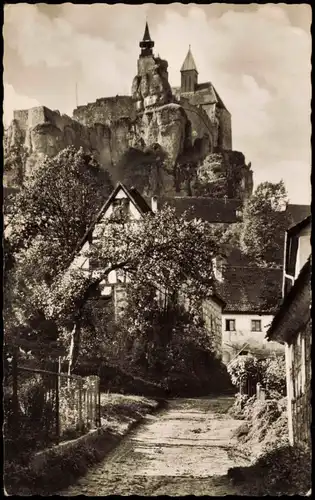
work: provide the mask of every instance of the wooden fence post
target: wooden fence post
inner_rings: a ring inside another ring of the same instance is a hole
[[[13,391],[12,400],[14,425],[16,429],[19,429],[19,411],[18,388],[18,349],[16,346],[13,348],[12,367],[12,378],[13,388],[12,386]]]
[[[83,382],[81,378],[79,381],[79,428],[81,432],[83,429],[82,412],[82,384]]]
[[[101,389],[100,382],[100,378],[99,376],[98,383],[98,427],[101,427]]]
[[[56,436],[57,442],[59,442],[60,436],[60,407],[59,396],[60,380],[59,382],[60,376],[60,356],[59,358],[57,367],[56,378],[56,382],[55,386],[56,394],[56,404],[55,415],[56,423],[55,421],[56,427],[55,426],[56,431]]]

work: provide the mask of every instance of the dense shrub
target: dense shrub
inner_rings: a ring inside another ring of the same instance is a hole
[[[18,395],[18,407],[14,409],[13,404],[12,395],[7,394],[4,400],[4,434],[5,454],[8,459],[13,457],[21,462],[34,450],[43,447],[51,442],[54,431],[53,427],[55,414],[53,406],[51,402],[45,400],[45,388],[41,382],[35,377],[29,377],[19,386]]]
[[[79,443],[67,448],[57,448],[52,450],[45,460],[40,468],[33,467],[30,461],[23,464],[11,461],[5,461],[4,476],[7,493],[21,495],[31,495],[38,494],[42,495],[51,494],[56,491],[56,484],[60,489],[66,487],[72,483],[75,479],[86,472],[91,464],[95,463],[102,459],[106,453],[116,444],[118,439],[114,436],[110,435],[106,431],[102,431],[101,435],[90,438],[89,442]]]
[[[246,417],[245,416],[244,409],[249,399],[248,395],[239,393],[237,393],[235,397],[235,399],[234,403],[229,410],[229,414],[235,418],[241,419],[245,419]]]
[[[259,382],[262,378],[262,366],[260,361],[254,356],[249,354],[245,356],[239,356],[234,359],[228,366],[228,371],[231,377],[232,383],[238,388],[245,388],[247,380],[251,379],[255,383]]]
[[[288,443],[287,398],[262,401],[257,400],[255,396],[251,398],[244,399],[242,405],[242,409],[238,411],[240,415],[237,414],[237,408],[234,404],[233,410],[237,417],[246,420],[246,425],[243,424],[235,431],[234,436],[238,438],[252,455],[257,457],[266,453],[280,445],[285,447]]]
[[[261,481],[259,481],[259,489],[261,494],[277,495],[282,494],[304,494],[311,488],[311,457],[309,452],[289,445],[275,447],[270,451],[262,455],[257,461],[255,465],[255,469]]]
[[[266,396],[271,399],[279,399],[286,395],[286,383],[285,360],[283,355],[274,355],[270,358],[264,359],[259,359],[250,354],[245,356],[239,356],[232,361],[228,366],[228,371],[231,377],[232,382],[238,389],[242,388],[243,391],[246,391],[246,386],[248,379],[254,384],[260,382],[266,391]]]
[[[286,395],[286,377],[285,360],[284,356],[280,355],[275,355],[263,361],[262,360],[262,365],[263,377],[262,382],[267,391],[267,396],[271,398],[277,398],[282,397]]]
[[[274,446],[266,451],[249,467],[236,467],[229,469],[228,476],[234,483],[239,485],[239,491],[242,491],[242,496],[261,496],[300,495],[305,496],[311,488],[311,456],[309,452],[296,447],[292,447],[288,443],[284,444],[280,443],[279,446]]]

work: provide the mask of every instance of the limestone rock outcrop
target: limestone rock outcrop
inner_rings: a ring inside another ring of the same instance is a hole
[[[196,170],[195,189],[195,194],[222,198],[224,197],[240,199],[245,201],[251,194],[253,189],[253,173],[251,169],[251,164],[246,165],[243,153],[235,151],[222,151],[208,154]]]
[[[14,119],[6,133],[7,152],[18,146],[19,152],[26,152],[25,160],[18,177],[27,176],[47,154],[50,158],[68,146],[80,147],[93,153],[104,169],[108,170],[114,180],[133,182],[138,187],[140,183],[147,195],[161,189],[167,195],[199,195],[217,197],[226,196],[234,198],[245,198],[252,190],[252,174],[245,162],[244,156],[231,150],[231,117],[218,94],[210,82],[198,84],[196,67],[186,67],[182,71],[182,89],[171,89],[168,78],[168,64],[166,60],[153,56],[153,45],[147,24],[144,37],[140,44],[141,51],[137,64],[137,73],[132,82],[131,95],[102,98],[74,110],[72,118],[42,106],[14,113]]]

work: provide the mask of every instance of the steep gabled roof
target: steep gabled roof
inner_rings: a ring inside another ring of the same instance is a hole
[[[270,327],[267,332],[266,336],[267,340],[287,341],[308,321],[310,314],[311,297],[310,294],[311,270],[311,256],[301,270],[297,279],[287,295],[284,298],[274,318]],[[291,309],[295,303],[295,308],[291,311],[291,310]]]
[[[189,46],[189,49],[187,54],[180,71],[182,72],[185,71],[189,71],[193,70],[197,72],[198,73],[194,59]]]
[[[136,188],[132,187],[128,190],[125,186],[125,189],[124,189],[127,195],[127,191],[128,193],[130,198],[138,209],[140,213],[144,214],[152,211],[149,205],[142,196],[137,190]]]
[[[79,243],[75,251],[72,256],[71,261],[72,261],[78,251],[81,249],[88,239],[95,226],[101,218],[114,199],[119,190],[122,189],[126,195],[133,203],[138,210],[141,215],[144,215],[145,213],[152,212],[151,208],[149,206],[137,190],[133,187],[129,189],[122,183],[118,182],[111,194],[100,209]]]
[[[198,105],[218,103],[219,108],[227,109],[217,91],[214,86],[211,82],[204,82],[197,85],[193,95],[190,99],[193,104]]]
[[[239,200],[233,199],[229,199],[202,197],[185,197],[157,197],[157,208],[160,209],[166,204],[175,208],[177,215],[181,215],[187,210],[192,210],[190,218],[197,218],[212,223],[220,222],[225,223],[233,223],[238,222],[236,211],[241,208],[242,202]]]
[[[307,217],[311,214],[311,209],[309,205],[293,204],[289,204],[287,208],[287,210],[290,215],[292,219],[292,225],[298,223]]]
[[[292,236],[297,234],[305,228],[311,223],[311,215],[309,215],[309,216],[303,219],[299,222],[298,223],[291,226],[290,227],[287,231],[288,235]]]
[[[256,266],[232,266],[228,265],[223,271],[224,282],[217,282],[216,289],[226,303],[223,313],[230,313],[274,314],[280,300],[281,300],[282,278],[282,270],[274,268],[263,268]]]

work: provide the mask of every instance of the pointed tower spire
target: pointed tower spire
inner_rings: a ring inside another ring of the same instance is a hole
[[[142,41],[140,41],[139,45],[141,49],[141,52],[140,57],[152,56],[153,55],[152,48],[154,47],[154,43],[151,39],[149,30],[148,23],[146,22],[144,34]]]
[[[193,70],[197,72],[198,74],[195,62],[193,56],[191,52],[191,46],[189,45],[188,53],[187,54],[183,64],[181,68],[181,72],[184,71],[189,71]]]
[[[143,41],[151,41],[151,39],[149,31],[148,23],[146,22],[144,35],[143,37]]]
[[[196,65],[193,56],[191,52],[191,46],[189,45],[188,52],[181,68],[181,93],[190,92],[195,92],[198,82],[198,73]]]

